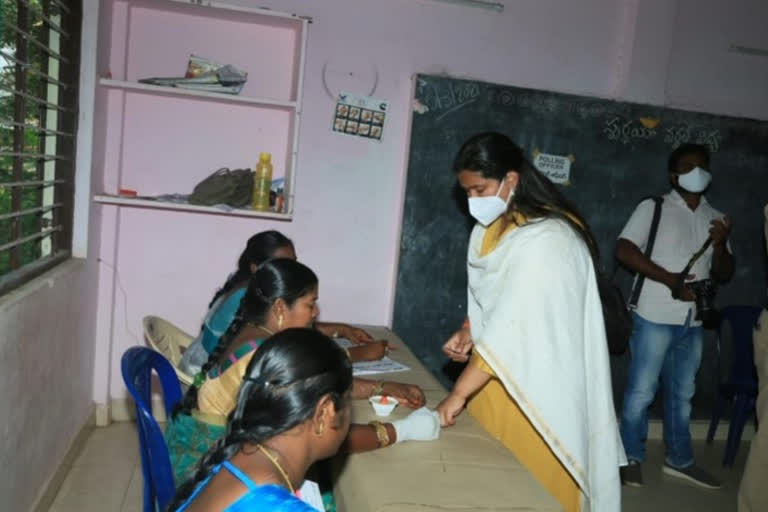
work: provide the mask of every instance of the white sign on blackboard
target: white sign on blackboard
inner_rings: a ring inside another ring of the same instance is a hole
[[[567,185],[570,183],[570,171],[571,165],[574,160],[573,155],[564,156],[542,153],[537,150],[534,153],[534,159],[533,163],[536,168],[550,179],[553,183]]]

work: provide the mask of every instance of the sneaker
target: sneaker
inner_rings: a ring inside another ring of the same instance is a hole
[[[633,460],[629,460],[628,465],[620,468],[620,473],[622,484],[634,487],[643,487],[643,482],[641,464],[639,461]]]
[[[685,468],[676,468],[670,465],[665,462],[662,471],[667,475],[685,480],[697,486],[709,489],[718,489],[722,487],[722,483],[715,478],[710,474],[702,469],[694,465],[689,466]]]

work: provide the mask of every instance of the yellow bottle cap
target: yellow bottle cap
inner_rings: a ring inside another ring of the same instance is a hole
[[[271,159],[271,153],[260,153],[260,155],[259,157],[261,161],[270,161]]]

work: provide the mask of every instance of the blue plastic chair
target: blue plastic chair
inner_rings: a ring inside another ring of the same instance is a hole
[[[755,408],[758,386],[758,380],[754,362],[753,333],[762,310],[761,308],[752,306],[728,306],[721,310],[721,321],[717,337],[718,365],[718,375],[720,375],[721,345],[724,320],[729,323],[731,330],[732,347],[731,351],[732,363],[728,380],[720,385],[706,441],[711,444],[721,416],[727,402],[732,402],[731,420],[723,462],[723,466],[732,466],[739,448],[744,427],[748,418],[753,417],[756,425]]]
[[[181,391],[179,382],[173,367],[161,354],[145,347],[136,346],[129,349],[122,355],[121,366],[123,379],[136,404],[137,421],[144,486],[144,512],[154,512],[165,509],[175,495],[175,488],[172,469],[167,447],[162,432],[152,414],[151,407],[151,398],[152,370],[156,372],[161,382],[166,413],[169,417],[174,407],[181,400]]]

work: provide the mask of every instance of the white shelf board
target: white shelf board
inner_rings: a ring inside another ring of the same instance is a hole
[[[165,202],[159,201],[118,196],[102,194],[94,196],[93,200],[98,203],[129,207],[166,210],[185,211],[209,214],[232,216],[264,218],[288,221],[292,219],[292,214],[286,213],[263,212],[243,209],[235,209],[228,211],[213,207]]]
[[[297,103],[294,101],[287,101],[265,98],[249,97],[229,94],[183,89],[179,88],[146,84],[137,82],[125,81],[102,78],[99,80],[99,84],[105,87],[136,91],[152,94],[156,94],[192,97],[207,100],[259,106],[292,110],[296,109]]]

